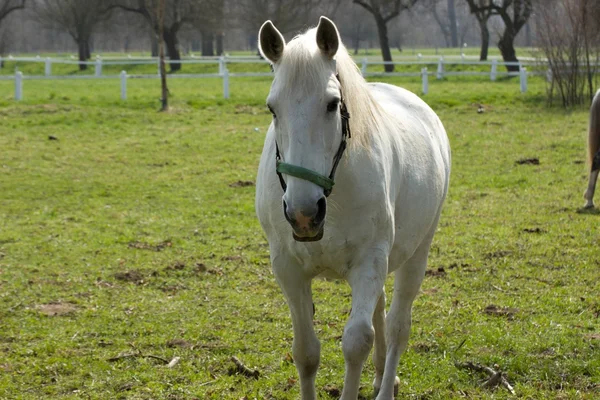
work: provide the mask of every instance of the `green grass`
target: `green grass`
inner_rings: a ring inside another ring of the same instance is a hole
[[[172,112],[158,113],[158,80],[129,80],[129,100],[119,102],[119,81],[25,81],[23,102],[12,101],[13,83],[0,80],[0,399],[256,399],[295,399],[299,396],[296,370],[290,359],[292,333],[287,307],[270,271],[266,242],[254,214],[254,188],[236,183],[253,180],[270,115],[264,106],[270,78],[232,79],[231,100],[222,100],[220,79],[170,79]],[[480,387],[483,376],[456,368],[454,362],[471,361],[502,368],[521,399],[591,399],[600,397],[599,213],[578,213],[586,180],[584,163],[587,110],[545,109],[544,82],[531,78],[529,93],[519,94],[518,79],[489,81],[450,79],[432,82],[426,99],[439,114],[449,133],[453,152],[452,185],[430,258],[430,270],[445,272],[427,276],[415,305],[412,337],[399,369],[402,398],[435,399],[462,398],[512,398],[503,388],[492,390]],[[349,288],[342,282],[316,281],[314,285],[316,308],[315,325],[322,342],[322,363],[316,380],[320,399],[329,399],[325,386],[342,387],[344,365],[339,341],[350,307]],[[258,380],[229,374],[232,355],[261,372]],[[374,370],[369,362],[363,375],[361,394],[368,398]],[[420,79],[385,78],[418,93]],[[182,360],[172,369],[150,356]],[[540,165],[517,165],[516,160],[537,157]],[[498,306],[496,314],[484,311],[491,305]],[[477,114],[478,103],[485,107],[485,113]]]

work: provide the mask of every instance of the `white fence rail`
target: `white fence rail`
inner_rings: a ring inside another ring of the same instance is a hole
[[[422,92],[426,95],[429,91],[429,75],[435,76],[439,80],[449,76],[489,76],[490,81],[495,81],[500,76],[519,76],[520,90],[524,94],[527,90],[527,78],[529,73],[525,66],[540,64],[532,59],[523,59],[522,62],[506,63],[493,59],[489,61],[480,61],[463,55],[459,57],[424,56],[419,55],[398,61],[389,62],[377,61],[364,58],[357,61],[363,76],[387,76],[420,77],[422,81]],[[133,65],[156,64],[158,69],[159,58],[98,58],[94,61],[88,61],[83,63],[95,66],[94,74],[68,75],[52,75],[52,64],[60,64],[79,65],[81,61],[65,59],[33,57],[8,57],[0,60],[27,63],[44,63],[44,75],[24,75],[16,69],[15,75],[0,75],[0,80],[15,80],[15,100],[23,100],[23,80],[70,79],[121,79],[121,100],[127,100],[127,80],[156,78],[160,74],[142,74],[130,75],[123,71],[117,75],[108,75],[103,73],[103,67],[114,65]],[[241,77],[272,76],[271,72],[230,73],[226,64],[241,63],[268,64],[268,62],[256,56],[223,56],[221,57],[198,57],[179,60],[166,60],[166,63],[197,64],[213,64],[218,65],[218,73],[185,74],[179,73],[169,75],[169,79],[178,78],[221,78],[223,82],[223,98],[230,98],[230,77]],[[369,66],[392,64],[398,66],[422,66],[421,70],[413,72],[394,72],[390,73],[369,71]],[[476,66],[481,67],[479,71],[448,71],[447,66]],[[499,71],[497,67],[505,67],[510,65],[518,67],[516,72]],[[428,66],[434,67],[435,72],[429,72]],[[551,79],[551,74],[544,72],[547,79]],[[490,68],[487,72],[481,69]]]

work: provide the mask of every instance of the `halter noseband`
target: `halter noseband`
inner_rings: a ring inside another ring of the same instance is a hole
[[[333,159],[333,165],[330,173],[328,177],[306,168],[282,162],[280,153],[277,142],[275,140],[276,148],[276,171],[282,188],[285,193],[287,186],[282,174],[288,175],[311,182],[323,188],[326,198],[330,195],[335,183],[334,180],[336,170],[339,163],[347,146],[347,139],[351,138],[351,134],[349,122],[350,116],[340,89],[341,98],[340,105],[340,112],[342,128],[342,139],[339,147]],[[339,75],[336,76],[339,82]]]

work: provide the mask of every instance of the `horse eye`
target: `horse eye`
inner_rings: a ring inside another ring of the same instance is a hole
[[[339,100],[336,99],[328,103],[327,107],[327,111],[329,112],[333,112],[336,111],[339,105]]]
[[[274,119],[275,117],[276,119],[276,115],[274,111],[270,105],[267,105],[268,109],[271,113]]]

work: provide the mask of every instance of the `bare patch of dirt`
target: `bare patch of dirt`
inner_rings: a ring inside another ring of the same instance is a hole
[[[331,384],[327,384],[323,389],[329,396],[337,399],[338,398],[341,396],[341,390],[335,385]]]
[[[179,284],[164,285],[160,287],[160,290],[166,293],[171,294],[175,294],[179,291],[182,290],[186,290],[187,288],[185,285],[181,284],[177,283]]]
[[[513,320],[515,315],[519,310],[515,308],[507,307],[500,307],[493,304],[486,306],[485,310],[484,308],[484,313],[490,315],[507,317],[509,319]]]
[[[420,342],[411,346],[414,351],[418,353],[428,353],[435,349],[437,346],[426,343]]]
[[[252,181],[245,181],[239,180],[239,181],[229,184],[230,187],[235,187],[233,188],[240,187],[247,187],[254,186],[254,182]]]
[[[139,285],[144,283],[144,276],[140,270],[128,270],[130,271],[120,272],[116,273],[113,275],[115,279],[126,282],[131,282]]]
[[[425,275],[428,276],[441,277],[445,277],[447,273],[446,272],[444,268],[445,267],[439,267],[436,269],[427,269]]]
[[[155,245],[144,242],[136,241],[128,243],[128,247],[130,248],[147,250],[156,251],[160,251],[164,250],[164,249],[172,246],[172,244],[170,240],[166,240]]]
[[[534,228],[527,228],[523,229],[523,232],[530,233],[537,233],[535,234],[545,233],[545,231],[538,227]]]
[[[225,256],[220,259],[223,261],[237,261],[242,260],[242,257],[238,255],[235,255],[231,256]]]
[[[512,251],[502,250],[498,250],[500,251],[497,251],[485,254],[484,257],[485,259],[502,258],[506,257],[512,254]]]
[[[170,271],[181,270],[185,269],[186,266],[185,263],[178,261],[176,261],[176,262],[169,266],[165,267],[165,270]]]
[[[71,314],[75,312],[77,308],[74,304],[68,303],[63,303],[60,302],[56,303],[52,303],[44,304],[37,306],[37,309],[43,314],[50,316],[61,316]]]
[[[196,263],[194,270],[195,273],[203,273],[207,271],[207,268],[205,264],[201,263]]]
[[[183,339],[177,338],[179,339],[172,339],[168,341],[167,341],[166,345],[170,348],[177,348],[175,347],[182,348],[192,348],[193,346],[191,343]]]
[[[515,163],[519,165],[539,165],[540,163],[539,159],[534,157],[535,158],[525,158],[517,160]]]

